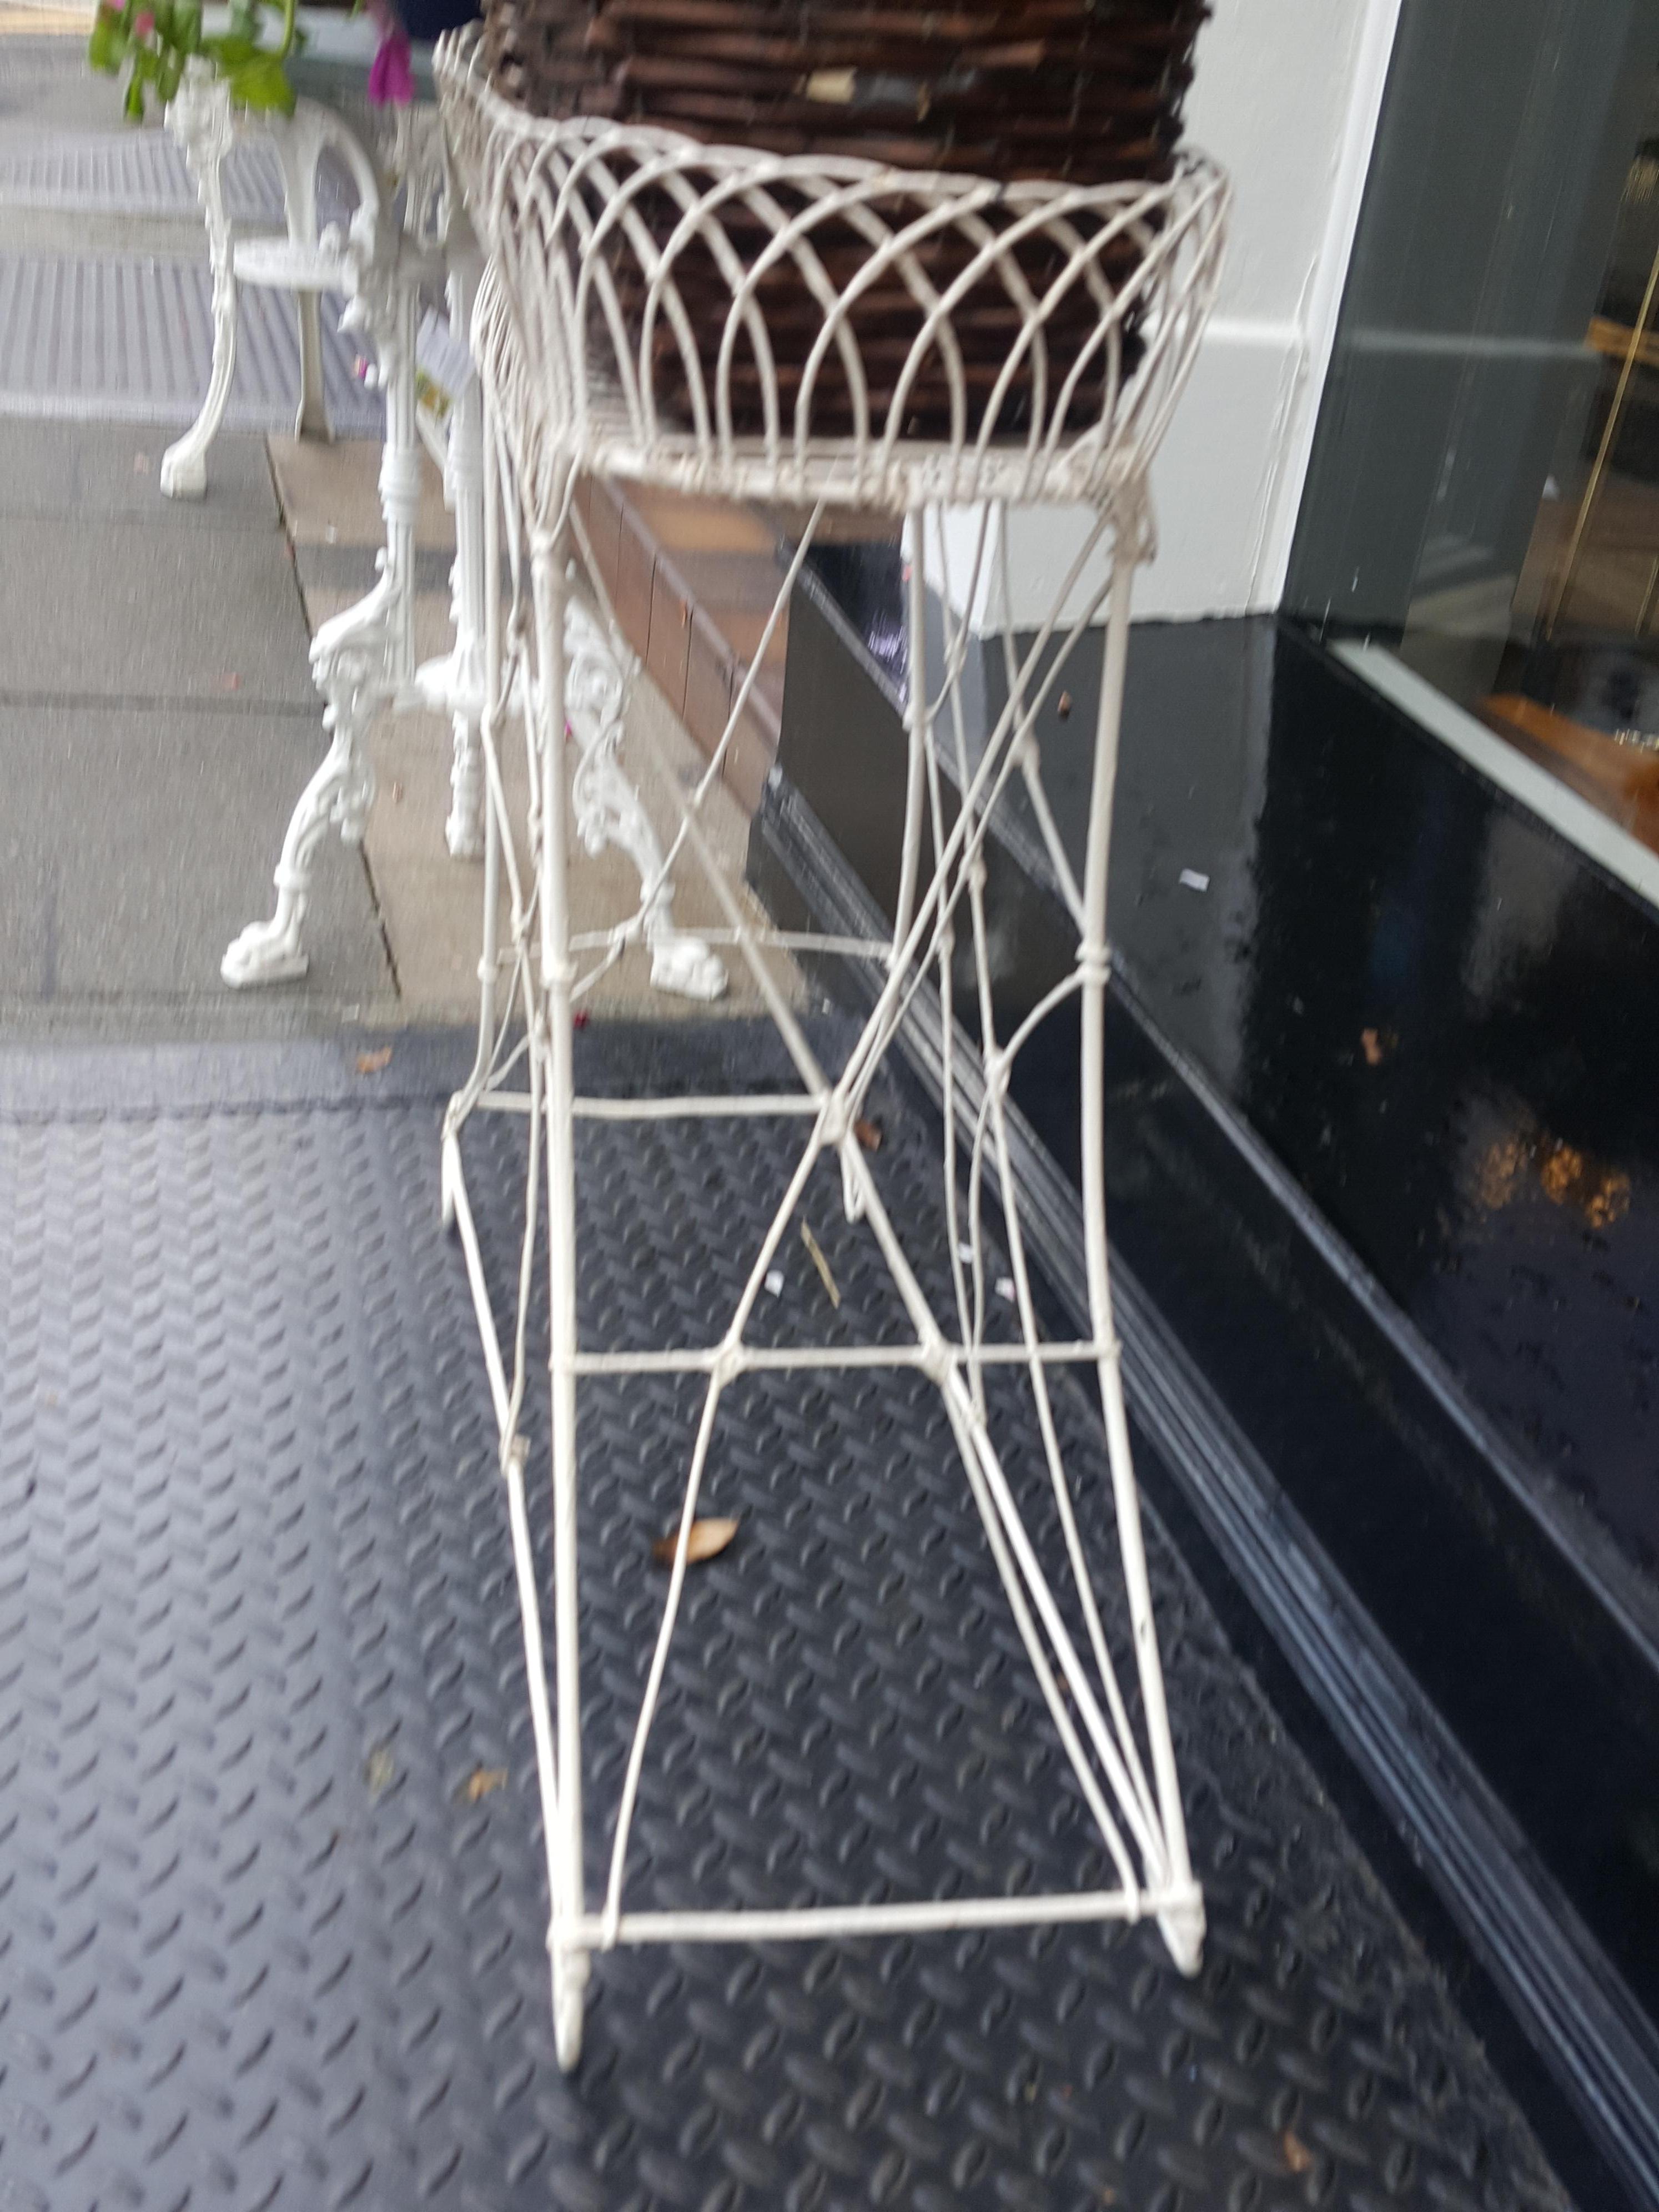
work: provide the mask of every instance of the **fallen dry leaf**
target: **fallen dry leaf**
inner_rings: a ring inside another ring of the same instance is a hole
[[[487,1796],[505,1787],[508,1778],[507,1769],[478,1767],[469,1776],[460,1793],[463,1802],[468,1804],[476,1804]]]
[[[1361,1032],[1361,1048],[1367,1064],[1374,1068],[1380,1064],[1384,1055],[1384,1048],[1378,1031],[1374,1028],[1367,1028]]]
[[[240,690],[242,679],[239,672],[231,672],[223,678],[223,688],[228,691],[234,692]]]
[[[371,1796],[377,1798],[389,1788],[396,1777],[395,1763],[390,1747],[382,1745],[371,1751],[365,1766],[365,1777]]]
[[[841,1295],[826,1257],[808,1224],[803,1222],[801,1225],[802,1241],[823,1284],[833,1307],[838,1310],[841,1304]]]
[[[855,1120],[854,1126],[854,1133],[860,1146],[867,1151],[873,1152],[880,1150],[884,1137],[883,1127],[877,1121],[866,1116]]]
[[[718,1555],[731,1544],[739,1527],[737,1519],[720,1517],[693,1520],[689,1534],[687,1553],[688,1564],[697,1564]],[[652,1556],[659,1565],[672,1565],[676,1553],[678,1532],[657,1540],[652,1546]]]
[[[1292,2172],[1299,2174],[1308,2172],[1315,2163],[1314,2154],[1291,2130],[1286,2129],[1280,2138],[1280,2148],[1287,2165]]]
[[[389,1064],[392,1057],[392,1048],[389,1045],[358,1054],[356,1061],[356,1070],[359,1074],[366,1075],[381,1073]]]

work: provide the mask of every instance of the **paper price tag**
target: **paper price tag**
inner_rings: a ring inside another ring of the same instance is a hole
[[[452,329],[447,318],[434,309],[428,309],[422,317],[417,333],[416,350],[416,379],[417,403],[427,409],[437,421],[444,422],[471,372],[470,355],[465,339]]]

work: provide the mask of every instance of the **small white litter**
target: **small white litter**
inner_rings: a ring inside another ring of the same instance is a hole
[[[774,1297],[781,1296],[784,1288],[785,1278],[781,1269],[775,1267],[768,1272],[764,1279],[764,1288]]]
[[[1006,1302],[1014,1303],[1016,1295],[1014,1281],[1009,1277],[1003,1277],[997,1279],[994,1286],[996,1297]]]
[[[1183,868],[1180,872],[1179,882],[1184,887],[1200,892],[1207,891],[1210,882],[1209,874],[1188,868]]]

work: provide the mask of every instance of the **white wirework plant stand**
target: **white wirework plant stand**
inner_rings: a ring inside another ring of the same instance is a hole
[[[442,1200],[463,1240],[495,1405],[516,1561],[548,1859],[553,2007],[560,2063],[577,2063],[591,1954],[621,1943],[825,1938],[1155,1917],[1181,1971],[1197,1971],[1205,1918],[1189,1857],[1152,1607],[1109,1281],[1103,1154],[1107,863],[1133,573],[1151,551],[1146,472],[1190,366],[1218,276],[1228,192],[1218,170],[1192,156],[1164,183],[1098,186],[1014,185],[703,147],[670,133],[585,119],[544,124],[507,106],[485,84],[476,32],[441,46],[437,75],[453,160],[487,258],[472,331],[485,395],[489,613],[483,740],[489,813],[478,1063],[445,1123]],[[775,1911],[630,1911],[624,1895],[631,1823],[687,1571],[689,1540],[723,1394],[750,1373],[918,1369],[936,1384],[1015,1624],[1116,1881],[1080,1893],[896,1900]],[[810,515],[722,738],[637,913],[608,933],[572,933],[563,727],[606,655],[571,580],[578,554],[604,601],[572,493],[578,471],[805,509]],[[715,858],[702,817],[766,648],[825,512],[839,507],[903,518],[908,540],[908,759],[902,873],[890,940],[804,939],[761,927]],[[792,1116],[803,1131],[799,1160],[729,1320],[707,1343],[634,1353],[578,1344],[574,1183],[578,1121]],[[579,1382],[641,1373],[698,1375],[706,1382],[665,1603],[628,1761],[603,1895],[591,1905],[583,1863],[577,1532]],[[599,978],[648,929],[654,900],[683,854],[701,866],[727,924],[711,936],[744,962],[798,1073],[799,1091],[769,1096],[600,1100],[575,1094],[572,1018]],[[1043,1018],[1072,996],[1081,1006],[1083,1189],[1091,1333],[1066,1342],[1041,1337],[1010,1154],[1006,1105],[1012,1060]],[[932,983],[945,1026],[943,1181],[955,1310],[934,1313],[888,1212],[855,1124],[917,991]],[[817,1163],[838,1162],[846,1212],[875,1240],[914,1334],[900,1345],[768,1347],[748,1340],[757,1300]],[[1086,501],[1094,526],[1031,642],[1006,641],[1008,702],[972,757],[961,695],[969,624],[1000,505]],[[983,853],[995,811],[1016,784],[1028,795],[1080,940],[1076,968],[1003,1040],[995,1024]],[[1049,1370],[1071,1364],[1097,1371],[1144,1733],[1132,1724],[1081,1542],[1052,1405]],[[495,1109],[529,1120],[524,1243],[510,1330],[498,1331],[463,1172],[460,1134],[471,1114]],[[1035,720],[1104,610],[1103,665],[1085,867],[1078,881],[1042,791]],[[550,1706],[525,1494],[526,1343],[544,1174],[550,1310],[554,1703]],[[1025,1375],[1053,1486],[1086,1648],[1073,1637],[1024,1523],[992,1431],[986,1376],[1003,1365]],[[866,963],[875,1005],[839,1076],[826,1075],[790,1005],[783,966],[802,947]],[[922,319],[891,407],[873,419],[848,305],[876,282],[907,286]],[[822,306],[823,325],[793,410],[782,407],[754,276],[788,256]],[[973,405],[951,317],[988,272],[1019,310],[1018,336],[996,390]],[[691,246],[709,250],[731,290],[714,374],[705,375],[677,276]],[[1019,1340],[987,1338],[987,1173],[997,1181]],[[517,859],[501,766],[509,707],[525,702],[532,860]],[[926,443],[902,435],[908,390],[939,362],[951,392],[951,435]],[[1096,318],[1083,362],[1050,369],[1049,318],[1081,286]],[[813,247],[817,227],[850,219],[868,242],[867,264],[837,291]],[[833,351],[854,399],[851,435],[814,431],[815,379]],[[953,1025],[952,953],[966,921],[981,1046],[968,1048]],[[968,275],[940,295],[915,248],[946,231],[972,248]],[[740,360],[761,365],[766,430],[733,433],[731,380]],[[1036,232],[1064,248],[1052,289],[1035,297],[1011,247]],[[1022,362],[1033,371],[1028,428],[1000,441],[987,428]],[[969,574],[950,575],[945,506],[980,508]],[[684,217],[664,247],[638,211],[646,191],[672,194]],[[1079,425],[1073,402],[1093,364],[1104,391]],[[927,654],[930,589],[943,620],[944,656]],[[979,1092],[970,1143],[958,1147],[957,1108]],[[1139,251],[1129,275],[1108,282],[1127,236]],[[679,422],[663,402],[665,363],[683,398]],[[503,612],[502,544],[513,586]]]

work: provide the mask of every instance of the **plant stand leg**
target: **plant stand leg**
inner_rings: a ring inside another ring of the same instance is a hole
[[[1080,945],[1082,1187],[1087,1281],[1094,1340],[1104,1348],[1097,1370],[1127,1601],[1170,1879],[1178,1889],[1193,1890],[1190,1859],[1155,1626],[1109,1282],[1104,1152],[1105,1097],[1103,1071],[1104,1003],[1109,969],[1107,933],[1108,866],[1135,559],[1126,551],[1121,530],[1109,600],[1086,848]],[[1194,1889],[1191,1901],[1158,1915],[1158,1924],[1178,1971],[1190,1977],[1199,1970],[1205,1932],[1204,1905]]]
[[[566,583],[563,546],[540,533],[532,545],[538,665],[532,709],[541,767],[541,1012],[545,1026],[555,1629],[555,1666],[558,1834],[551,1840],[555,1887],[550,1940],[556,2048],[561,2067],[570,2071],[580,2057],[583,1996],[589,1973],[589,1953],[570,1933],[585,1906],[579,1668],[576,1475],[576,1264],[574,1138],[573,986],[575,970],[569,947],[568,817],[564,761]]]

